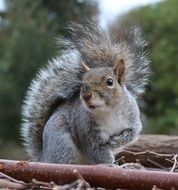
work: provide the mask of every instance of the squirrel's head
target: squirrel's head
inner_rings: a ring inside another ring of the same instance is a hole
[[[125,69],[124,62],[121,58],[114,66],[113,68],[108,67],[92,68],[87,67],[87,65],[83,64],[84,70],[85,68],[85,73],[83,77],[80,96],[83,104],[86,109],[91,112],[107,112],[111,110],[114,106],[118,104],[119,98],[121,96],[123,88],[124,72]]]

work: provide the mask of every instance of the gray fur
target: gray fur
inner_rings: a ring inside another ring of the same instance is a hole
[[[124,91],[127,95],[136,97],[144,92],[144,88],[147,82],[149,73],[148,61],[143,50],[145,43],[139,36],[138,30],[134,30],[127,34],[128,38],[121,40],[119,44],[113,43],[108,34],[99,27],[95,21],[91,21],[84,25],[73,23],[72,22],[68,28],[71,34],[71,39],[67,39],[59,38],[58,43],[64,48],[60,55],[52,60],[46,68],[40,70],[36,77],[32,82],[26,95],[22,110],[23,122],[21,133],[29,156],[35,161],[53,162],[62,163],[112,163],[114,159],[111,150],[111,145],[116,146],[117,137],[121,138],[122,134],[117,134],[108,139],[104,139],[99,136],[100,125],[82,106],[80,99],[80,89],[84,71],[81,63],[84,62],[91,68],[104,67],[112,67],[118,59],[123,59],[125,63],[124,85],[127,87]],[[132,125],[132,132],[126,135],[129,142],[134,139],[140,130],[139,113],[136,102],[132,97],[133,100],[131,108],[134,112],[136,106],[136,122],[139,126],[136,131]],[[81,155],[77,160],[72,142],[76,145]],[[133,116],[127,115],[127,119],[129,123],[135,123]],[[124,98],[125,100],[120,102],[130,101],[130,98]],[[66,145],[65,138],[70,141]],[[90,145],[95,141],[94,148]],[[82,157],[84,154],[88,155],[87,158]],[[95,146],[101,145],[99,149]],[[55,145],[60,143],[60,147]],[[117,145],[125,144],[125,142]],[[134,120],[129,120],[130,117]]]

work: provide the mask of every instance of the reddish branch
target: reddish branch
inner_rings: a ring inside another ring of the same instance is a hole
[[[59,185],[66,184],[70,183],[78,179],[79,176],[86,180],[90,185],[96,187],[100,187],[113,189],[119,188],[136,190],[145,189],[143,190],[152,189],[155,184],[157,188],[166,189],[172,189],[170,188],[178,189],[178,173],[168,172],[160,172],[141,170],[133,170],[117,168],[112,168],[101,165],[93,166],[71,165],[48,164],[44,163],[22,162],[14,161],[0,160],[0,171],[16,179],[21,180],[27,182],[31,181],[33,178],[40,181],[48,182],[52,181]],[[75,174],[77,169],[78,176]]]

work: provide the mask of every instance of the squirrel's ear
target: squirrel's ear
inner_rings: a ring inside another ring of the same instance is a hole
[[[113,68],[113,70],[117,80],[118,80],[118,83],[122,84],[124,79],[125,66],[124,61],[125,60],[121,59],[117,61]]]
[[[89,71],[91,69],[83,62],[82,61],[82,65],[85,71]]]

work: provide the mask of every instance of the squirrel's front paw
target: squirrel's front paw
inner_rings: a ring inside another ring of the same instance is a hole
[[[110,135],[109,141],[109,145],[113,148],[119,148],[119,147],[124,145],[133,140],[134,138],[134,133],[132,129],[126,129],[124,130],[119,134],[111,136]]]

